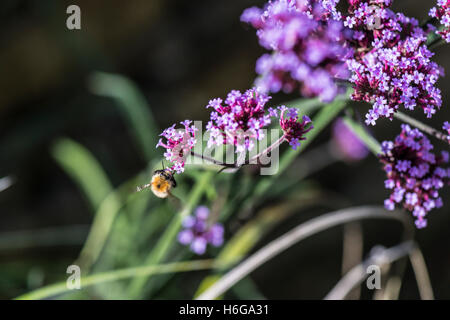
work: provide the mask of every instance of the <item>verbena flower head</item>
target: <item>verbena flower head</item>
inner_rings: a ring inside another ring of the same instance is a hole
[[[392,0],[350,0],[349,15],[345,17],[345,25],[354,31],[351,43],[354,48],[354,58],[348,60],[348,65],[352,73],[351,81],[355,90],[351,99],[372,103],[373,107],[366,116],[366,124],[376,125],[377,119],[384,117],[391,119],[394,113],[403,105],[405,109],[413,110],[417,107],[422,108],[427,117],[431,117],[441,106],[441,91],[435,86],[438,79],[443,73],[443,69],[429,59],[434,55],[426,46],[427,35],[425,31],[419,27],[417,19],[407,17],[401,13],[395,13],[388,8],[391,4]]]
[[[440,35],[447,43],[450,43],[450,0],[438,0],[437,3],[437,7],[433,7],[430,11],[429,14],[432,18],[433,17],[437,18],[442,25],[443,26],[442,30],[436,30],[436,33]]]
[[[264,138],[264,132],[263,128],[267,126],[271,123],[271,118],[269,114],[266,114],[265,105],[270,97],[254,89],[250,89],[244,93],[234,90],[229,93],[225,101],[219,98],[210,101],[206,108],[213,108],[209,121],[206,128],[210,135],[208,146],[235,145],[237,154],[248,150],[252,150],[256,141]]]
[[[250,23],[256,29],[260,44],[272,52],[259,58],[256,65],[256,71],[260,76],[254,84],[264,91],[273,92],[283,91],[290,92],[298,88],[304,96],[317,96],[324,101],[331,101],[340,92],[345,91],[344,87],[335,83],[334,78],[341,78],[347,79],[349,75],[344,59],[351,55],[351,51],[346,46],[344,28],[340,20],[340,15],[335,8],[336,0],[276,0],[268,3],[264,9],[253,7],[244,11],[241,17],[242,22]]]
[[[366,147],[347,125],[343,120],[339,118],[334,123],[332,131],[333,133],[333,141],[336,147],[339,154],[344,160],[351,161],[358,161],[364,159],[368,155],[369,151]]]
[[[178,235],[178,240],[181,244],[190,246],[191,251],[201,256],[206,250],[208,244],[218,247],[222,245],[223,241],[224,229],[222,225],[218,223],[211,224],[208,220],[211,211],[205,206],[200,206],[195,209],[194,215],[190,215],[185,218],[182,223],[183,228]]]
[[[284,106],[279,107],[280,113],[280,125],[284,133],[284,137],[291,147],[295,150],[302,144],[299,142],[306,139],[305,134],[314,128],[311,120],[308,116],[304,115],[299,122],[298,110],[294,108],[287,108]]]
[[[379,158],[384,165],[384,169],[387,175],[387,179],[385,182],[385,188],[392,190],[390,197],[384,201],[385,207],[389,210],[393,210],[397,204],[402,204],[404,208],[410,211],[416,219],[416,226],[421,229],[427,225],[426,214],[434,208],[438,208],[442,206],[442,200],[439,196],[438,190],[448,183],[448,178],[449,170],[442,168],[443,164],[448,163],[449,157],[448,151],[437,155],[431,152],[433,146],[424,134],[417,129],[412,129],[407,125],[403,123],[401,132],[396,138],[394,142],[390,141],[386,141],[382,143],[382,153]]]
[[[192,121],[186,120],[180,123],[184,126],[184,129],[175,129],[176,124],[164,130],[160,135],[161,137],[156,147],[162,147],[166,149],[164,155],[165,159],[172,163],[173,165],[167,169],[173,172],[180,173],[184,171],[185,162],[196,142],[195,133],[198,129],[193,125],[191,125]]]

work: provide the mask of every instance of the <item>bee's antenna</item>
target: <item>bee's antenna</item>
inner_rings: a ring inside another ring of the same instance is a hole
[[[163,170],[165,170],[164,159],[160,162],[162,162],[162,166]]]

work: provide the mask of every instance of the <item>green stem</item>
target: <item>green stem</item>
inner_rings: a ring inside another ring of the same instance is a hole
[[[440,38],[435,38],[428,46],[429,50],[432,50],[437,48],[442,45],[446,43],[444,39]]]
[[[266,155],[274,149],[280,146],[285,140],[285,135],[283,135],[271,145],[250,159],[249,162],[251,164],[258,160],[261,156]]]
[[[335,100],[334,102],[322,108],[318,114],[313,120],[314,129],[308,132],[305,136],[306,140],[302,142],[301,146],[297,150],[289,149],[283,156],[280,160],[280,173],[287,169],[287,168],[298,155],[314,140],[317,136],[344,108],[346,106],[347,100]]]
[[[257,163],[260,157],[264,155],[266,155],[274,149],[280,146],[285,140],[285,135],[284,135],[276,141],[271,145],[266,148],[259,153],[248,160],[240,164],[238,162],[236,163],[226,163],[207,156],[191,151],[191,155],[193,156],[209,162],[213,164],[227,168],[239,169],[244,165]]]
[[[394,117],[413,126],[426,133],[436,138],[446,142],[446,143],[450,143],[450,136],[447,135],[413,118],[407,115],[400,112],[396,112],[395,114],[394,112]]]

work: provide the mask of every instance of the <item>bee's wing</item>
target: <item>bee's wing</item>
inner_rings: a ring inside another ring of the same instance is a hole
[[[170,192],[169,193],[169,197],[168,197],[170,202],[178,209],[176,210],[181,210],[182,208],[182,201],[177,197]]]

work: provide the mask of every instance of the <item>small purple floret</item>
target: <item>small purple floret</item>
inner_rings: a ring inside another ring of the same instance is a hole
[[[210,210],[205,206],[200,206],[195,209],[194,215],[190,215],[184,218],[182,224],[183,228],[178,235],[178,240],[182,245],[189,246],[191,251],[199,255],[201,255],[205,253],[208,244],[217,247],[221,246],[223,243],[224,233],[224,229],[222,225],[218,223],[212,223],[208,220],[210,215]]]

